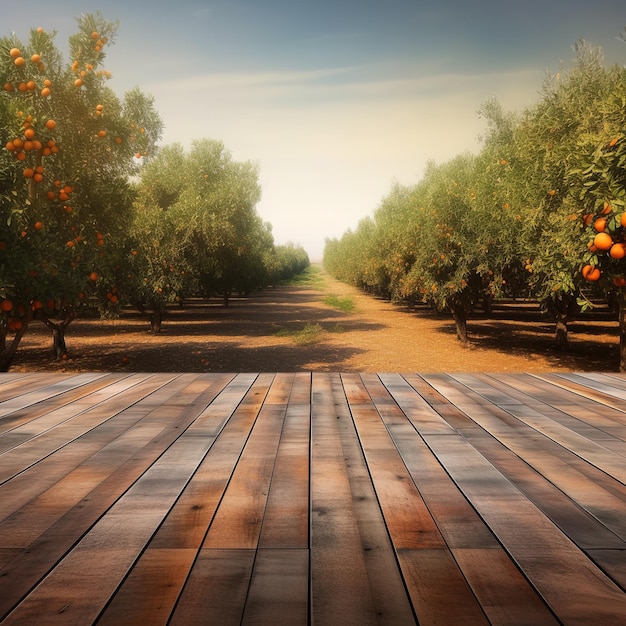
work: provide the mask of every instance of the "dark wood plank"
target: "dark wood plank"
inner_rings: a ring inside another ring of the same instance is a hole
[[[196,561],[169,622],[170,626],[188,626],[192,624],[225,625],[241,623],[256,554],[256,550],[220,549],[202,549]]]
[[[482,398],[447,375],[424,375],[425,379],[474,421],[563,491],[575,502],[594,516],[619,537],[626,540],[626,485],[572,453],[499,407]],[[607,449],[607,462],[602,464],[606,467],[615,467]]]
[[[155,624],[418,624],[622,624],[626,615],[626,486],[623,472],[626,459],[626,376],[614,373],[502,374],[377,374],[299,372],[272,374],[0,374],[0,466],[5,472],[0,494],[0,620],[4,624],[44,623]]]
[[[554,624],[558,623],[551,612],[462,493],[430,450],[420,435],[421,422],[419,417],[409,421],[400,406],[388,403],[389,392],[376,375],[361,375],[376,408],[385,406],[383,420],[409,472],[464,576],[492,624]],[[404,388],[402,404],[411,393],[415,393],[405,380],[396,375],[380,376],[399,395]],[[433,431],[432,422],[433,418],[429,417],[427,429]]]
[[[335,398],[333,391],[333,381],[340,383],[338,374],[312,373],[311,419],[312,425],[311,448],[311,619],[313,624],[375,624],[377,620],[357,520],[353,509],[351,488],[344,460],[343,451],[337,421],[343,419],[341,406],[345,406],[345,398]]]
[[[396,550],[405,581],[420,623],[460,623],[477,624],[488,623],[483,611],[445,542],[438,528],[377,412],[360,378],[357,374],[344,374],[342,378],[346,394],[389,533]],[[456,599],[454,603],[449,603],[450,596]]]
[[[310,415],[310,377],[306,380],[300,379],[299,384],[305,386],[309,391],[308,400],[299,388],[294,391],[299,403],[292,403],[289,395],[288,404],[284,408],[284,421],[276,455],[259,541],[259,548],[298,548],[309,549],[309,483]],[[296,385],[295,376],[291,376],[291,384]],[[279,379],[285,375],[276,375]]]
[[[253,549],[257,547],[260,534],[279,442],[287,406],[277,403],[263,404],[244,448],[203,543],[203,547],[209,549]]]
[[[17,558],[7,564],[0,573],[9,584],[0,587],[0,616],[13,606],[42,577],[61,559],[64,553],[109,509],[128,488],[144,474],[180,437],[199,415],[204,412],[208,403],[217,396],[222,398],[220,405],[226,409],[224,396],[229,397],[234,411],[251,382],[241,385],[241,377],[231,386],[226,384],[233,378],[229,375],[217,375],[207,383],[195,402],[186,407],[179,406],[179,420],[168,419],[167,412],[163,418],[163,407],[154,407],[150,413],[151,417],[158,418],[165,421],[159,435],[152,431],[146,441],[139,440],[138,447],[117,469],[114,464],[108,477],[100,482],[96,487],[48,529]],[[123,532],[122,526],[118,531]]]
[[[377,496],[352,418],[341,380],[336,378],[332,382],[332,392],[337,399],[335,406],[337,417],[336,423],[342,447],[346,471],[352,495],[352,506],[360,537],[371,595],[378,624],[383,625],[395,626],[416,624],[416,619],[398,563],[397,558]]]
[[[425,440],[469,500],[555,612],[562,620],[583,623],[622,623],[624,615],[624,594],[613,582],[549,520],[513,486],[511,482],[460,436],[426,435]]]
[[[187,485],[115,594],[100,619],[104,623],[117,624],[124,621],[131,623],[165,623],[172,612],[179,593],[185,584],[214,515],[221,500],[267,394],[272,377],[243,377],[239,375],[233,388],[238,390],[236,395],[231,395],[230,405],[223,401],[211,404],[202,413],[205,419],[225,422],[222,428],[215,430],[216,440],[205,456]],[[156,598],[146,594],[146,581],[160,578],[170,579],[172,587],[167,595]],[[159,555],[172,555],[176,564],[174,579],[168,560],[160,560]],[[135,597],[142,597],[142,602],[135,602]],[[243,394],[240,403],[235,400]]]
[[[27,425],[34,436],[28,436],[26,441],[0,454],[0,484],[62,448],[108,420],[118,413],[131,406],[146,396],[173,379],[173,375],[155,375],[137,374],[125,378],[103,389],[90,394],[89,398],[65,408],[53,413],[52,417],[44,416]]]
[[[271,549],[262,548],[258,550],[254,564],[243,616],[241,624],[259,624],[293,626],[308,625],[309,553],[308,549],[293,549],[289,548]]]

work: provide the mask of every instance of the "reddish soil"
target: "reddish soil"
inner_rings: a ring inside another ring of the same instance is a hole
[[[490,315],[475,313],[468,322],[472,346],[463,349],[456,339],[453,322],[448,315],[439,315],[424,306],[411,310],[365,294],[322,274],[323,284],[319,287],[281,286],[231,300],[230,306],[224,308],[219,301],[200,302],[173,309],[165,320],[161,335],[150,334],[147,320],[134,310],[124,311],[119,320],[78,319],[67,330],[68,360],[55,362],[51,354],[51,335],[42,324],[34,323],[22,342],[10,371],[140,371],[209,372],[320,371],[404,372],[618,371],[618,321],[607,311],[597,311],[570,325],[571,351],[564,353],[555,348],[554,328],[533,303],[497,303]],[[298,345],[294,337],[284,331],[301,331],[307,324],[320,325],[319,340],[309,345]],[[356,308],[350,314],[329,306],[322,300],[329,294],[352,299]]]

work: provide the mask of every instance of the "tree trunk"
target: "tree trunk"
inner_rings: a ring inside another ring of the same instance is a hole
[[[570,294],[564,294],[560,299],[551,301],[550,308],[555,317],[555,340],[558,348],[564,351],[569,350],[568,327],[568,323],[575,315],[578,310],[578,305],[575,297]]]
[[[569,349],[568,330],[568,323],[569,315],[565,312],[560,311],[557,312],[555,332],[555,338],[557,346],[560,350],[566,351]]]
[[[67,348],[65,338],[66,329],[76,317],[76,312],[72,309],[65,311],[65,318],[59,322],[54,322],[46,317],[45,316],[42,320],[51,331],[53,339],[52,351],[57,361],[67,357]]]
[[[223,294],[223,305],[224,307],[228,307],[229,305],[229,297],[230,295],[228,291],[225,291]]]
[[[620,372],[626,372],[626,289],[620,287],[618,296],[619,312],[619,324],[620,346],[619,353],[620,351]]]
[[[462,301],[456,301],[449,302],[449,307],[456,325],[456,331],[457,337],[463,346],[468,346],[469,342],[467,330],[467,315],[465,307]]]
[[[28,327],[29,320],[24,320],[22,328],[16,330],[14,338],[7,343],[7,334],[8,330],[5,325],[0,331],[0,372],[6,372],[8,371],[21,341]]]
[[[160,334],[162,326],[163,314],[160,309],[154,309],[150,316],[150,320],[151,332],[154,334]]]

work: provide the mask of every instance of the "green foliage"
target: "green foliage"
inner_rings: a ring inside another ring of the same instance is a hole
[[[429,163],[421,181],[412,187],[395,186],[370,218],[366,218],[340,238],[326,241],[323,264],[332,276],[372,292],[411,303],[421,301],[441,310],[448,308],[462,327],[466,314],[481,300],[488,304],[491,298],[502,294],[532,296],[562,324],[574,311],[577,298],[595,288],[598,296],[626,284],[626,260],[585,247],[596,232],[582,216],[598,217],[608,204],[606,228],[618,245],[626,242],[622,221],[626,198],[625,183],[626,67],[605,67],[602,52],[581,40],[575,46],[577,60],[571,69],[563,68],[545,80],[541,101],[518,114],[506,113],[495,99],[487,100],[478,112],[487,124],[478,155],[460,155],[443,164]],[[585,282],[580,271],[583,264],[597,265],[608,280]]]
[[[10,313],[2,316],[4,338],[17,318],[24,327],[33,315],[44,320],[64,315],[83,306],[91,295],[101,296],[106,306],[119,299],[112,291],[123,254],[133,191],[128,178],[137,169],[133,156],[138,149],[149,152],[160,137],[162,125],[149,99],[136,90],[121,101],[107,85],[111,75],[104,69],[105,51],[115,38],[117,24],[108,22],[98,14],[79,17],[77,33],[70,38],[70,60],[65,61],[54,43],[54,33],[32,29],[28,41],[22,42],[13,35],[0,39],[0,131],[0,297],[10,299],[15,305]]]
[[[282,337],[288,337],[292,339],[295,344],[302,346],[311,345],[319,342],[325,332],[323,327],[318,323],[307,322],[303,329],[299,330],[293,330],[283,329],[277,332],[275,336]]]
[[[331,307],[336,308],[345,312],[353,312],[355,308],[355,304],[352,298],[348,297],[340,297],[333,294],[329,294],[323,298],[323,303]]]

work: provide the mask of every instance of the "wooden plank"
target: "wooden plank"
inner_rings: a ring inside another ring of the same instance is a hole
[[[557,624],[554,616],[514,563],[493,534],[462,494],[420,436],[421,422],[417,418],[413,423],[409,422],[399,406],[393,412],[386,399],[390,396],[377,375],[361,375],[376,407],[383,402],[387,408],[383,420],[406,465],[409,472],[464,576],[492,624]],[[396,375],[384,375],[385,384],[390,384],[397,391],[403,386],[410,390],[408,383],[404,382]],[[426,429],[432,432],[432,417]]]
[[[626,486],[578,457],[498,407],[493,405],[447,375],[422,375],[426,380],[473,420],[564,492],[575,502],[594,516],[622,539],[626,539]]]
[[[626,458],[619,452],[626,453],[626,446],[624,442],[614,441],[618,448],[617,452],[607,448],[604,441],[600,443],[595,441],[596,430],[587,425],[583,433],[575,432],[567,424],[567,419],[558,412],[551,410],[551,406],[544,406],[539,410],[525,404],[515,398],[515,402],[502,404],[491,396],[488,400],[529,426],[618,480],[626,485]],[[487,378],[469,374],[452,374],[453,378],[484,397],[484,388],[493,388],[486,385]]]
[[[368,395],[362,382],[357,374],[343,374],[342,378],[350,408],[392,542],[397,552],[399,561],[417,616],[419,623],[451,623],[484,624],[488,623],[480,605],[455,561],[428,509],[409,474],[374,405],[363,400]],[[449,597],[455,597],[455,602],[450,604]]]
[[[290,401],[284,409],[284,421],[277,452],[259,539],[259,546],[265,548],[309,548],[309,462],[310,436],[310,402],[294,404]],[[310,390],[310,377],[307,386]],[[295,377],[290,377],[293,384]]]
[[[69,417],[64,414],[60,423],[49,429],[45,423],[44,430],[35,437],[7,451],[0,455],[0,484],[62,448],[72,441],[77,439],[143,398],[173,379],[173,375],[148,375],[140,374],[131,376],[111,385],[106,389],[92,394],[89,408],[85,410],[77,402],[75,415]],[[91,404],[92,399],[102,396],[102,401],[94,400],[95,404]]]
[[[336,422],[341,443],[351,494],[353,511],[358,528],[364,556],[364,560],[373,604],[378,624],[383,625],[395,626],[416,624],[416,619],[398,563],[396,554],[377,497],[356,431],[349,407],[345,401],[345,393],[338,379],[333,379],[333,394],[343,400],[335,403],[338,418]]]
[[[340,382],[337,374],[312,373],[311,421],[312,427],[311,452],[311,624],[375,624],[377,620],[368,577],[358,525],[352,505],[352,495],[338,430],[337,419],[345,419],[337,408],[345,405],[345,398],[336,397],[333,393],[333,380]]]
[[[252,549],[257,547],[279,441],[285,415],[286,407],[280,404],[264,404],[255,423],[203,543],[203,548],[216,548]]]
[[[165,418],[167,424],[160,435],[142,443],[130,458],[117,468],[90,493],[55,523],[38,539],[30,545],[28,550],[8,564],[0,573],[9,584],[0,586],[0,617],[12,607],[43,576],[53,567],[72,546],[115,502],[148,468],[168,450],[215,396],[229,396],[233,409],[237,406],[247,389],[245,380],[238,376],[235,383],[224,388],[232,376],[228,375],[215,375],[189,407],[181,406],[178,420],[171,421]],[[222,397],[221,406],[226,408],[226,402]],[[153,411],[158,413],[160,409],[156,407]]]
[[[163,418],[181,413],[180,407],[173,414],[171,410],[183,398],[190,406],[199,393],[193,390],[193,381],[198,375],[183,375],[162,386],[153,395],[159,399],[159,414],[154,415],[154,408],[141,401],[120,411],[114,420],[108,420],[95,429],[62,448],[56,453],[39,462],[37,466],[20,474],[2,488],[3,498],[0,504],[0,521],[47,491],[51,500],[58,498],[52,493],[56,489],[62,492],[64,483],[68,481],[74,485],[69,489],[78,493],[77,485],[85,485],[85,477],[74,479],[73,472],[80,467],[94,485],[103,464],[110,472],[136,452],[144,433],[149,437],[156,437],[167,425]],[[172,396],[177,399],[172,405]]]
[[[582,435],[622,455],[626,454],[626,414],[622,412],[584,397],[576,395],[536,377],[522,374],[508,375],[490,375],[491,383],[495,385],[506,385],[510,392],[523,399],[524,404],[546,414],[556,421]]]
[[[596,401],[607,406],[623,411],[624,403],[623,396],[626,392],[620,389],[616,390],[610,385],[601,385],[598,390],[591,380],[577,373],[558,372],[560,373],[532,374],[538,378],[545,380],[576,394]]]
[[[26,377],[21,377],[17,380],[12,380],[1,387],[2,393],[0,404],[0,417],[5,417],[16,411],[29,407],[62,393],[67,389],[67,381],[75,381],[77,375],[67,374],[59,374],[53,375],[40,373],[30,375]],[[94,376],[87,374],[81,376],[79,384]]]
[[[217,438],[163,522],[133,566],[129,574],[117,590],[103,616],[108,623],[166,623],[173,610],[179,594],[184,585],[215,512],[222,498],[252,427],[261,409],[262,400],[266,395],[272,378],[264,377],[255,380],[245,397],[235,406],[228,407],[223,401],[217,410],[213,404],[203,412],[204,416],[219,420],[229,419],[217,434]],[[167,594],[157,599],[153,597],[146,585],[147,580],[160,578],[169,579],[171,587]],[[161,554],[171,555],[176,565],[175,572],[170,571],[170,561],[158,559]],[[247,387],[240,387],[240,395]],[[253,381],[248,379],[247,386]],[[258,393],[260,389],[266,393]]]
[[[575,624],[622,624],[624,616],[624,593],[598,568],[549,520],[479,453],[460,436],[427,435],[425,440],[468,499],[518,564],[531,582],[562,621]]]
[[[279,549],[258,549],[251,577],[250,585],[241,624],[263,624],[281,626],[304,626],[308,625],[309,553],[308,549],[298,549],[283,548]]]
[[[180,548],[172,549],[161,548],[146,550],[141,556],[141,567],[133,567],[131,575],[133,579],[132,586],[133,593],[119,593],[115,595],[112,602],[108,604],[97,620],[99,626],[118,626],[122,624],[166,624],[183,586],[197,554],[197,550]]]
[[[193,624],[221,625],[240,624],[242,618],[256,554],[256,550],[218,549],[202,549],[196,561],[169,622],[169,626],[186,626]]]

